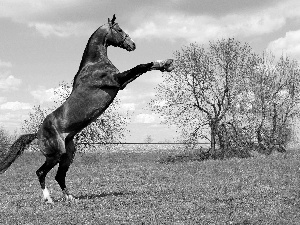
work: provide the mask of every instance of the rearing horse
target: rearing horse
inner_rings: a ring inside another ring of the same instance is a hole
[[[0,173],[3,173],[14,162],[17,157],[23,153],[27,145],[37,138],[40,150],[46,158],[45,163],[36,171],[43,193],[43,199],[49,203],[53,203],[48,190],[45,185],[45,178],[47,174],[58,162],[59,166],[55,178],[61,188],[66,200],[75,200],[66,187],[65,180],[66,174],[73,159],[76,151],[73,140],[74,136],[83,129],[98,118],[107,108],[112,102],[116,96],[119,90],[124,89],[129,82],[131,82],[144,73],[151,70],[170,71],[173,69],[172,60],[158,61],[139,65],[127,71],[120,73],[118,70],[107,57],[107,47],[111,45],[117,47],[123,48],[128,51],[132,51],[136,48],[135,44],[132,40],[120,27],[115,21],[116,18],[114,14],[112,20],[108,19],[108,23],[101,26],[90,37],[82,57],[79,69],[74,78],[73,87],[71,94],[62,105],[46,117],[37,133],[21,135],[10,148],[6,156],[0,163]]]

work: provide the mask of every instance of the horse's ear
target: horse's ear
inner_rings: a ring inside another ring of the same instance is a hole
[[[108,19],[108,23],[110,23],[111,22],[109,18]]]
[[[116,17],[114,13],[112,20],[111,21],[112,25],[113,24],[115,23]]]

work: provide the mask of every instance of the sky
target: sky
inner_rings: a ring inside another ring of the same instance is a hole
[[[108,52],[109,58],[120,71],[127,70],[139,64],[165,59],[172,58],[175,51],[192,42],[196,42],[204,45],[217,39],[233,37],[242,42],[247,42],[258,54],[266,50],[270,50],[276,55],[286,54],[300,61],[300,0],[294,0],[251,0],[153,0],[149,1],[133,0],[17,0],[0,0],[0,126],[10,132],[19,131],[24,120],[35,105],[40,105],[45,108],[52,104],[54,100],[54,92],[62,81],[70,83],[77,72],[86,43],[93,32],[115,14],[120,27],[133,39],[137,47],[132,53],[120,48],[109,47]],[[167,140],[172,141],[178,137],[174,127],[169,127],[161,123],[159,115],[151,111],[148,105],[155,95],[155,87],[163,81],[163,73],[156,71],[152,71],[143,75],[119,92],[118,97],[120,101],[120,112],[129,112],[131,117],[125,142],[143,142],[149,134],[155,142]]]

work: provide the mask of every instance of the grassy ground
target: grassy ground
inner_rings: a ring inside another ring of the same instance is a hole
[[[240,159],[235,159],[220,161],[191,162],[159,163],[159,159],[166,157],[159,153],[149,153],[78,154],[67,176],[67,182],[70,190],[80,200],[76,205],[64,202],[59,188],[54,179],[56,168],[48,174],[47,185],[55,201],[55,205],[48,205],[41,202],[41,193],[35,172],[45,159],[38,153],[26,153],[13,164],[10,169],[0,176],[0,224],[290,224],[300,224],[300,181],[299,164],[300,154],[294,153],[287,154],[285,158],[281,155],[264,158]]]

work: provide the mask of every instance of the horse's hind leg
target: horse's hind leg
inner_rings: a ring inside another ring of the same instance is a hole
[[[75,153],[75,147],[73,141],[69,141],[66,145],[66,153],[65,153],[61,156],[57,173],[55,177],[56,180],[60,186],[67,201],[76,201],[76,200],[69,192],[67,187],[66,186],[65,182],[66,174],[73,160]]]
[[[37,175],[42,189],[43,191],[43,199],[48,203],[53,203],[52,198],[51,198],[48,190],[45,186],[45,179],[48,172],[58,163],[59,159],[60,158],[55,157],[51,158],[47,158],[46,156],[46,160],[45,162],[36,172]]]

